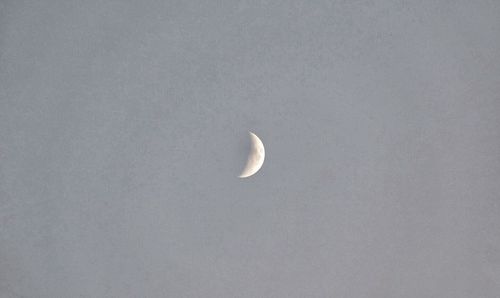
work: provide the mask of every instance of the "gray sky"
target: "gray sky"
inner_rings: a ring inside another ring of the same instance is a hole
[[[0,297],[498,297],[500,285],[500,1],[43,1],[5,1],[0,2]],[[236,178],[246,161],[249,130],[254,131],[266,145],[266,163],[257,174],[247,179]]]

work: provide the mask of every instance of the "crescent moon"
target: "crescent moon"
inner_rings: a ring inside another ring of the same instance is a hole
[[[265,149],[263,144],[261,140],[253,133],[249,132],[251,139],[251,150],[249,154],[247,162],[245,167],[241,173],[238,177],[241,178],[246,178],[255,174],[262,166],[264,162],[265,156]]]

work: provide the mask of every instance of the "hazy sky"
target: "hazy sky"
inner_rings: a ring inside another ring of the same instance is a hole
[[[475,297],[500,297],[500,1],[125,1],[36,1],[4,0],[0,2],[0,297],[13,297]],[[236,178],[245,164],[249,141],[248,131],[254,131],[266,145],[266,163],[256,175],[246,179]]]

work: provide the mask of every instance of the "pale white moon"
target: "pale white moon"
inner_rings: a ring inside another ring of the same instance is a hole
[[[264,162],[265,156],[265,151],[264,146],[261,140],[253,133],[249,132],[251,139],[251,150],[249,154],[247,162],[245,167],[239,176],[239,178],[245,178],[254,175],[262,166]]]

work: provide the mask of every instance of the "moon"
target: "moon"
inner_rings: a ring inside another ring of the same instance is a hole
[[[249,132],[251,139],[251,150],[249,154],[247,162],[245,167],[241,173],[238,177],[241,178],[246,178],[251,176],[255,174],[262,166],[264,162],[265,156],[265,149],[263,144],[261,140],[253,133]]]

